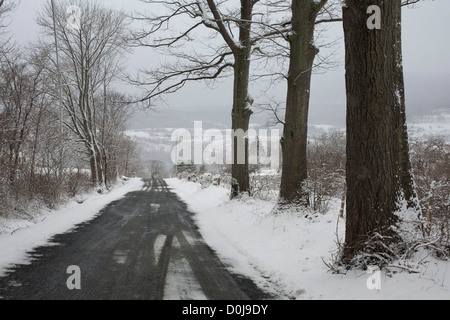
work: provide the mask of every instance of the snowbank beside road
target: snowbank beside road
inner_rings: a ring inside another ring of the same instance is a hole
[[[28,262],[28,257],[27,253],[38,246],[49,245],[49,241],[54,235],[67,232],[74,228],[78,224],[92,220],[99,212],[104,207],[111,202],[120,199],[128,193],[133,191],[140,190],[143,186],[143,180],[136,178],[126,181],[123,185],[119,185],[108,193],[100,195],[94,192],[86,196],[86,199],[81,205],[74,200],[65,206],[40,217],[40,222],[34,224],[20,220],[4,221],[6,228],[0,229],[0,232],[14,230],[16,231],[0,234],[0,276],[4,275],[7,268],[14,264],[24,264]]]
[[[369,278],[374,275],[359,271],[351,271],[345,275],[334,275],[328,272],[324,261],[328,261],[336,247],[337,233],[342,241],[345,230],[345,224],[343,220],[338,221],[340,204],[336,203],[331,211],[325,215],[310,215],[286,214],[275,216],[270,214],[274,203],[249,198],[241,200],[229,200],[229,190],[220,186],[211,186],[203,190],[199,184],[168,178],[167,183],[189,207],[195,214],[195,219],[205,240],[234,271],[253,278],[258,285],[265,286],[269,283],[270,289],[280,292],[288,298],[303,299],[450,299],[450,281],[447,275],[448,262],[439,261],[429,256],[426,252],[418,253],[417,262],[423,259],[429,262],[419,274],[399,273],[387,276],[384,271],[379,274],[380,290],[370,290],[368,284]]]

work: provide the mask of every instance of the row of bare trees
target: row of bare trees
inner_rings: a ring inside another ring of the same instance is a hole
[[[53,207],[67,196],[72,196],[95,187],[101,190],[108,188],[121,175],[131,176],[139,164],[134,144],[125,134],[131,110],[128,97],[113,88],[120,70],[120,62],[125,49],[124,33],[126,29],[124,14],[97,5],[81,1],[77,3],[83,12],[80,28],[73,28],[67,22],[66,8],[74,2],[59,2],[55,5],[48,1],[41,14],[38,21],[42,29],[42,37],[37,43],[24,47],[5,42],[1,45],[0,60],[0,144],[1,214],[30,212],[30,205],[37,204]],[[12,2],[2,1],[3,6]],[[55,52],[55,41],[58,46]]]
[[[212,81],[229,76],[233,77],[232,129],[247,132],[253,109],[254,100],[249,93],[251,81],[267,77],[288,82],[288,89],[283,141],[283,174],[281,188],[280,204],[300,204],[307,205],[308,196],[302,188],[307,177],[306,165],[307,125],[311,76],[315,59],[319,51],[315,44],[315,25],[340,20],[335,11],[338,1],[321,1],[305,0],[288,2],[275,0],[254,0],[228,1],[202,0],[162,1],[144,0],[157,14],[151,15],[141,14],[134,18],[143,23],[142,29],[134,33],[137,44],[153,48],[170,57],[175,59],[148,72],[143,78],[135,79],[134,83],[149,87],[148,94],[144,99],[153,99],[167,93],[172,93],[193,81]],[[234,141],[234,163],[232,167],[232,198],[250,191],[249,181],[248,144],[244,137],[244,141]],[[244,144],[246,151],[244,164],[237,163],[238,148]],[[284,61],[285,66],[277,65],[277,71],[268,67],[275,61]]]
[[[308,176],[307,150],[308,118],[312,73],[318,59],[317,26],[327,22],[343,22],[346,54],[347,117],[346,180],[346,244],[342,260],[349,263],[362,252],[373,250],[385,253],[388,246],[400,242],[401,235],[393,228],[399,221],[396,213],[404,203],[415,212],[420,212],[414,187],[406,122],[406,111],[403,72],[401,28],[402,6],[414,4],[419,0],[368,1],[347,0],[343,6],[341,1],[325,0],[293,0],[289,2],[273,0],[251,0],[229,1],[199,0],[165,1],[143,0],[160,13],[150,16],[143,14],[135,18],[143,23],[142,30],[135,32],[134,37],[139,45],[152,47],[175,59],[160,66],[134,82],[150,88],[144,101],[177,91],[191,81],[210,81],[233,75],[232,129],[247,131],[254,101],[249,93],[251,83],[266,76],[287,81],[285,114],[277,117],[284,126],[282,142],[283,162],[279,203],[280,207],[293,206],[307,207],[311,204],[310,193],[306,188]],[[234,163],[232,167],[232,198],[249,191],[248,150],[244,164]],[[368,28],[368,9],[375,5],[381,14],[375,18],[381,28]],[[257,67],[270,65],[274,60],[279,68],[264,75],[265,69]],[[236,158],[238,146],[248,142],[233,141]],[[201,36],[200,29],[205,35],[209,29],[209,36]],[[372,241],[375,234],[378,242]]]

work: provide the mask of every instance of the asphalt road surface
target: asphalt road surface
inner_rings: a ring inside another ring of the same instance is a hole
[[[0,279],[0,299],[41,300],[186,300],[222,300],[271,299],[270,295],[262,291],[250,280],[238,275],[230,273],[211,248],[206,245],[191,218],[191,214],[175,194],[171,193],[164,180],[147,180],[144,189],[130,193],[120,200],[110,204],[93,220],[78,226],[71,232],[55,236],[52,240],[53,245],[38,248],[30,253],[32,260],[31,264],[14,266],[8,275]],[[70,277],[79,275],[79,279],[71,278],[69,282],[76,285],[78,279],[81,289],[68,289],[67,282]],[[68,266],[79,266],[79,273],[67,273]]]

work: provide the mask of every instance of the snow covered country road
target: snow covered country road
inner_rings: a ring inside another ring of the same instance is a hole
[[[268,299],[274,298],[259,289],[251,280],[235,274],[230,273],[214,252],[203,240],[186,207],[168,187],[164,180],[146,180],[142,190],[128,193],[125,197],[109,204],[92,220],[81,224],[69,232],[57,235],[51,239],[50,244],[36,248],[29,254],[32,258],[29,263],[16,265],[10,269],[5,277],[0,278],[0,299],[40,300],[45,299],[113,299],[136,300],[140,299],[167,300],[201,299],[220,300]]]

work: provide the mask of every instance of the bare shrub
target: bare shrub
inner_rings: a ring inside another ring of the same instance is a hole
[[[438,137],[433,137],[425,139],[416,139],[412,141],[411,146],[412,164],[416,185],[416,189],[419,199],[420,204],[425,220],[424,236],[430,239],[434,239],[433,243],[445,246],[449,251],[450,245],[450,144],[443,139]]]
[[[76,169],[69,173],[68,178],[68,183],[67,188],[69,197],[74,197],[80,194],[85,193],[92,189],[93,186],[89,174],[85,173],[80,169]]]
[[[330,201],[334,198],[340,198],[344,192],[346,155],[345,154],[345,132],[333,131],[329,133],[325,133],[320,136],[313,138],[310,142],[308,148],[308,173],[309,177],[307,183],[307,189],[310,195],[310,205],[313,210],[317,212],[324,213],[328,210]]]
[[[251,195],[256,198],[267,201],[276,200],[278,197],[279,192],[278,192],[280,184],[281,178],[279,174],[272,175],[272,174],[265,175],[257,174],[252,174],[250,177],[250,185]]]

